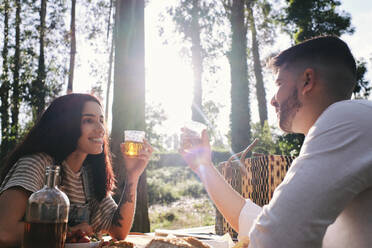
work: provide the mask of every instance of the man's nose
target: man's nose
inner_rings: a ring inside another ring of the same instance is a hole
[[[278,107],[278,103],[276,99],[275,94],[271,99],[270,104],[275,107]]]

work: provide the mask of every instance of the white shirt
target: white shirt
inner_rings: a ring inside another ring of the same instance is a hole
[[[250,235],[250,248],[262,247],[299,247],[303,248],[310,247],[336,248],[340,247],[357,248],[372,247],[372,102],[364,100],[349,100],[335,103],[330,106],[324,111],[311,128],[305,140],[298,158],[294,160],[283,181],[275,191],[272,200],[262,209],[248,199],[242,210],[239,219],[239,237]]]

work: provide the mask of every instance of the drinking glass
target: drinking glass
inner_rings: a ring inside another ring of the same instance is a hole
[[[203,130],[207,129],[206,125],[202,123],[194,121],[190,121],[184,123],[181,135],[180,136],[180,143],[181,149],[187,152],[191,152],[192,148],[200,144],[201,144],[201,135]]]
[[[142,149],[143,145],[143,140],[145,137],[145,133],[144,131],[134,130],[125,130],[124,133],[124,153],[129,156],[135,157],[139,155],[139,153]]]

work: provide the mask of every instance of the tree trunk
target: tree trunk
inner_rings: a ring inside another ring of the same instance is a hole
[[[32,99],[31,99],[33,110],[33,117],[35,121],[43,111],[45,107],[45,99],[46,95],[45,84],[46,75],[45,66],[44,46],[45,26],[47,0],[41,0],[40,16],[39,39],[39,48],[40,52],[39,56],[37,76],[36,80],[33,82]]]
[[[106,93],[106,98],[105,115],[105,119],[108,120],[108,116],[110,97],[110,93],[112,77],[112,69],[114,52],[115,42],[116,33],[116,29],[114,28],[112,31],[112,37],[110,50],[109,61],[108,77]],[[109,34],[110,24],[108,26],[108,37],[106,38],[109,38]],[[115,11],[114,13],[114,21],[115,19]],[[113,6],[110,6],[110,10],[112,7]],[[112,0],[111,3],[112,5]]]
[[[123,131],[126,129],[134,129],[145,130],[145,77],[144,54],[144,0],[117,0],[116,4],[115,21],[115,33],[116,31],[115,47],[114,84],[113,95],[111,144],[113,155],[114,168],[118,183],[118,188],[115,196],[120,197],[124,183],[125,173],[122,156],[120,152],[120,144],[123,140]],[[132,230],[140,232],[150,232],[150,226],[148,212],[146,174],[144,173],[139,181],[136,211]]]
[[[267,119],[268,119],[267,114],[267,107],[266,96],[263,79],[262,68],[260,58],[259,50],[259,46],[257,38],[257,34],[254,17],[253,12],[253,8],[252,10],[253,5],[252,1],[248,2],[247,1],[248,19],[250,29],[252,36],[252,50],[254,66],[254,70],[256,81],[256,91],[260,121],[262,127]]]
[[[10,89],[9,74],[8,54],[9,28],[9,4],[8,0],[4,0],[4,38],[2,54],[3,62],[3,66],[1,76],[0,96],[1,102],[0,110],[1,118],[1,141],[0,154],[0,158],[2,158],[6,155],[9,148],[8,146],[9,136],[9,111],[8,113],[9,107],[9,93]]]
[[[70,48],[70,65],[68,83],[67,90],[67,94],[72,93],[73,91],[74,68],[75,62],[76,46],[76,42],[75,23],[76,1],[76,0],[71,0],[72,7],[71,8],[71,13],[70,32],[70,43],[71,41]]]
[[[250,104],[249,99],[249,94],[248,79],[247,75],[248,71],[247,66],[247,29],[245,24],[244,11],[244,1],[240,0],[232,0],[231,16],[230,19],[232,31],[231,53],[229,58],[231,74],[231,144],[233,152],[235,153],[240,151],[247,147],[250,143],[251,136],[250,131],[250,113],[249,108]]]
[[[192,121],[205,122],[202,109],[202,77],[203,67],[202,50],[200,38],[201,29],[199,23],[200,14],[199,0],[192,0],[193,5],[192,10],[191,16],[192,14],[191,27],[191,37],[192,45],[191,49],[192,55],[192,61],[194,82],[194,86],[192,108]]]
[[[20,80],[20,67],[21,63],[20,56],[20,30],[21,20],[20,16],[21,10],[21,5],[20,0],[15,0],[16,8],[16,21],[15,30],[16,28],[15,37],[15,50],[14,57],[13,80],[13,92],[12,96],[11,117],[12,122],[11,127],[11,136],[12,138],[10,142],[10,148],[14,147],[18,136],[18,131],[19,123],[18,123],[20,103],[21,99]]]

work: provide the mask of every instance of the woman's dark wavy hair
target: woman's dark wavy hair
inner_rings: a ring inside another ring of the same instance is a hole
[[[81,124],[82,112],[85,102],[92,101],[97,103],[101,106],[100,102],[95,96],[87,94],[68,94],[55,99],[46,110],[25,137],[22,142],[18,144],[15,148],[5,160],[5,166],[1,175],[2,182],[11,168],[16,162],[20,158],[27,155],[43,152],[51,156],[56,164],[60,164],[64,160],[77,148],[77,142],[81,135]],[[105,132],[103,149],[102,153],[95,155],[88,155],[86,159],[91,169],[94,189],[94,195],[97,200],[100,201],[115,188],[115,180],[113,172],[109,150],[107,132]]]

